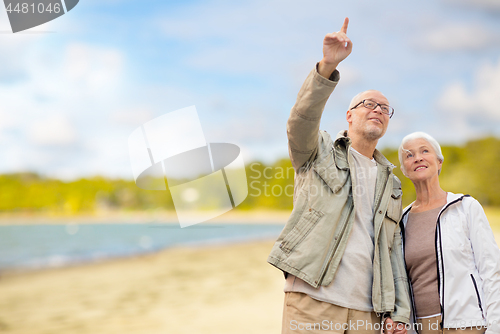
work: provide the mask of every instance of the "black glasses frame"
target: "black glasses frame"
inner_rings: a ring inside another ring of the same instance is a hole
[[[368,99],[364,99],[356,105],[349,110],[351,110],[356,108],[362,104],[363,104],[364,107],[368,109],[375,110],[379,105],[381,108],[381,113],[388,115],[391,119],[394,113],[394,108],[388,105],[384,104],[380,104],[372,100]],[[365,105],[365,101],[369,101],[373,103],[375,103],[375,107],[371,108]],[[385,112],[382,110],[382,106],[387,106],[390,110],[390,112],[389,113]]]

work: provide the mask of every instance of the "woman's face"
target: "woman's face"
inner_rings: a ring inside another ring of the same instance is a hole
[[[438,171],[442,168],[442,163],[438,160],[436,152],[427,140],[421,138],[408,141],[403,148],[403,164],[406,172],[406,176],[412,181],[415,182],[427,180],[438,176]]]

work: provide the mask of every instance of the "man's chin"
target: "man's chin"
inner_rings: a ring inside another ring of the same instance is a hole
[[[368,130],[367,130],[364,135],[365,139],[370,140],[377,140],[381,138],[384,134],[384,132],[383,130],[378,128],[374,129],[373,128]]]

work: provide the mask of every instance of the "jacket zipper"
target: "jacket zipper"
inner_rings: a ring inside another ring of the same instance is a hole
[[[479,292],[477,286],[477,284],[473,275],[471,273],[470,276],[472,280],[476,293],[478,301],[478,305],[481,311],[481,313],[484,320],[484,314],[482,306],[482,304]]]
[[[440,297],[441,318],[440,327],[443,330],[444,318],[444,266],[442,254],[442,243],[440,235],[441,233],[440,222],[440,218],[441,214],[439,214],[436,225],[435,236],[435,246],[436,262],[438,278],[438,289]],[[437,246],[439,241],[439,247]],[[438,251],[439,248],[439,253]],[[441,263],[441,268],[440,266]]]
[[[405,254],[404,249],[405,251],[405,227],[403,221],[405,215],[410,211],[411,207],[403,214],[403,217],[401,218],[400,227],[402,235],[402,250],[404,266],[405,266],[405,271],[407,275],[409,288],[409,293],[413,316],[413,323],[417,323],[416,314],[416,309],[413,296],[413,290],[412,285],[406,263]],[[417,326],[414,331],[418,334],[419,333],[418,328]]]
[[[380,266],[380,280],[381,302],[381,306],[382,308],[385,304],[384,295],[383,290],[384,292],[383,285],[383,281],[382,276],[383,278],[382,266]],[[374,205],[376,205],[376,208],[375,213],[378,209],[379,210],[383,195],[383,193],[375,199],[377,203],[374,202]],[[373,241],[378,243],[380,232],[381,226],[382,228],[383,220],[378,230],[373,232],[375,237]],[[391,175],[391,170],[386,170],[389,172],[386,176],[384,184],[385,184],[385,188],[387,188],[387,182],[389,181],[390,173]],[[379,246],[378,248],[379,254],[379,259],[381,259],[381,254],[382,250]],[[374,245],[374,249],[375,247],[377,245]],[[373,223],[375,222],[373,219]],[[384,190],[387,191],[387,189]],[[374,226],[375,228],[375,223]]]
[[[443,254],[442,249],[441,227],[440,218],[442,214],[447,208],[456,203],[460,201],[465,197],[469,197],[469,195],[465,195],[447,204],[440,212],[437,219],[437,223],[435,235],[435,242],[438,277],[438,290],[440,294],[441,300],[441,321],[440,325],[442,330],[444,327],[445,311],[444,313],[445,305],[444,295],[445,283],[444,275],[445,271]],[[439,247],[437,246],[439,241]],[[441,274],[439,273],[441,268]],[[438,252],[438,247],[439,249],[439,255]],[[441,264],[441,267],[438,265]]]

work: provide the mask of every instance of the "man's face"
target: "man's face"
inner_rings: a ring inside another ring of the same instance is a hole
[[[357,108],[347,111],[347,115],[346,118],[349,124],[349,132],[353,132],[368,140],[377,140],[383,136],[386,132],[390,117],[388,115],[381,112],[380,106],[378,106],[373,110],[367,108],[361,103]],[[383,94],[377,91],[369,91],[362,94],[360,100],[357,102],[367,99],[374,101],[379,104],[389,105],[388,101]]]

